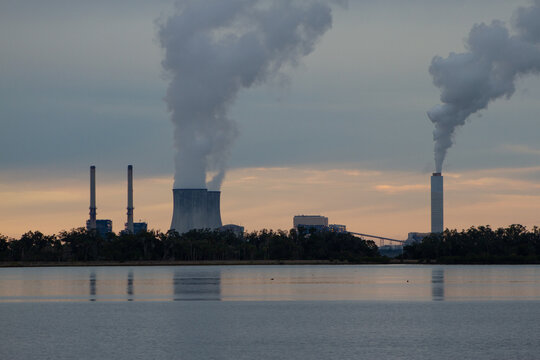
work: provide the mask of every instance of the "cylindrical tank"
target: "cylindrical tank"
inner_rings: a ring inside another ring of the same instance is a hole
[[[171,225],[171,230],[174,230],[181,234],[193,229],[200,229],[211,228],[208,224],[207,197],[208,192],[207,189],[173,189],[173,215]]]
[[[433,173],[431,180],[431,233],[442,233],[444,230],[444,217],[443,211],[444,207],[443,196],[443,176],[439,173]]]
[[[222,222],[220,212],[220,199],[221,191],[208,191],[207,196],[207,200],[208,222],[208,228],[213,229],[218,228],[222,226]]]

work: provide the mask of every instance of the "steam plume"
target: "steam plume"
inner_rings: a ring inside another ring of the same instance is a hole
[[[209,188],[216,191],[224,178],[231,145],[238,133],[234,121],[228,117],[228,111],[240,90],[262,83],[282,69],[284,65],[296,65],[300,59],[313,51],[317,41],[331,26],[331,8],[320,1],[268,0],[183,0],[176,3],[176,14],[167,19],[159,28],[159,40],[165,51],[165,57],[161,64],[170,78],[166,99],[174,127],[175,146],[177,151],[175,162],[175,188]],[[206,185],[206,172],[212,172],[217,175]]]
[[[441,103],[428,111],[428,116],[435,126],[434,132],[436,172],[441,172],[444,159],[448,149],[453,145],[453,137],[456,127],[464,125],[467,118],[472,114],[487,107],[490,102],[502,97],[510,98],[515,91],[515,81],[519,76],[540,72],[540,0],[534,0],[533,6],[517,9],[514,23],[515,33],[511,34],[503,22],[495,19],[489,26],[483,23],[474,25],[466,41],[467,53],[450,53],[447,58],[433,57],[429,71],[433,78],[433,83],[441,89]]]

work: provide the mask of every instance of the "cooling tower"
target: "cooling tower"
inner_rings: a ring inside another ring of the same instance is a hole
[[[96,202],[96,185],[95,170],[95,166],[91,166],[90,169],[90,208],[89,206],[90,211],[89,214],[90,216],[88,224],[88,229],[91,230],[95,230],[96,228],[96,217],[97,213]]]
[[[133,169],[132,165],[128,165],[128,177],[127,182],[128,180],[127,201],[127,216],[126,231],[131,234],[135,233],[134,232],[133,209],[134,211],[133,202]]]
[[[220,199],[221,191],[208,191],[207,196],[207,200],[208,222],[208,228],[215,229],[221,227],[222,223],[220,213]]]
[[[209,228],[208,223],[207,198],[208,190],[206,189],[173,189],[173,214],[171,226],[171,230],[175,230],[180,234],[193,229],[202,229]]]
[[[441,233],[444,231],[443,214],[443,176],[439,173],[433,173],[431,180],[431,233]]]

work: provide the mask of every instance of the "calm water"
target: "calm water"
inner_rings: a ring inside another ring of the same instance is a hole
[[[69,268],[0,268],[0,359],[358,359],[540,359],[540,266],[211,266],[205,267],[91,267]]]

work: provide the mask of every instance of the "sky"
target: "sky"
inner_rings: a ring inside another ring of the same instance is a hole
[[[530,5],[529,1],[477,0],[462,1],[414,0],[405,2],[396,0],[369,1],[351,0],[346,7],[333,6],[333,27],[324,34],[311,54],[263,85],[240,91],[228,114],[237,123],[238,135],[232,148],[230,167],[222,186],[222,218],[225,223],[237,223],[251,230],[266,228],[289,229],[295,214],[321,214],[329,217],[330,223],[345,224],[352,231],[404,239],[410,231],[429,231],[429,178],[433,168],[433,127],[425,112],[438,103],[440,94],[428,71],[433,56],[465,51],[464,42],[473,24],[499,19],[510,25],[515,8]],[[89,195],[88,184],[89,165],[97,166],[97,194],[98,218],[112,219],[115,232],[121,230],[126,216],[126,166],[134,164],[135,218],[147,221],[150,228],[166,231],[171,221],[174,165],[173,127],[164,99],[169,81],[160,64],[164,56],[157,37],[157,22],[173,14],[174,1],[154,1],[0,0],[0,213],[0,235],[17,236],[31,229],[51,233],[83,226],[88,216]],[[458,130],[443,169],[445,177],[445,227],[459,229],[488,224],[495,227],[518,223],[531,227],[540,224],[540,120],[540,79],[534,75],[518,79],[514,97],[494,102]]]

